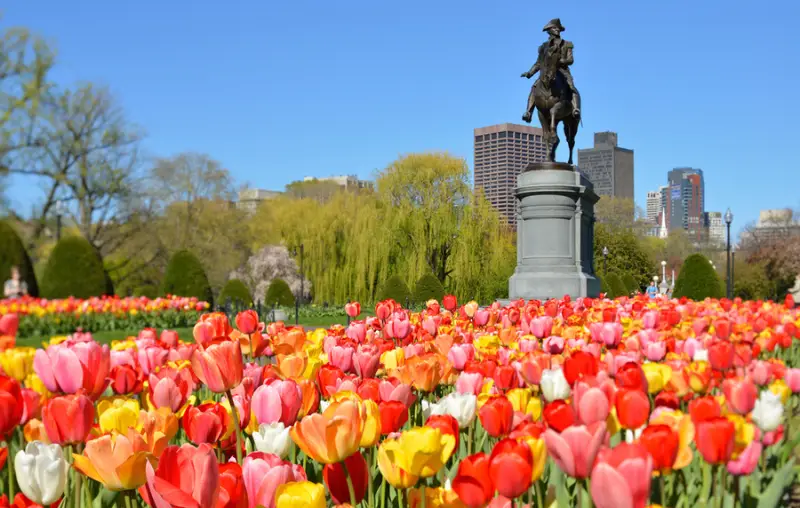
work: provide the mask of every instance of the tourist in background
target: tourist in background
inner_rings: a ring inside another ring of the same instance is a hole
[[[19,270],[17,266],[11,266],[11,278],[4,283],[4,298],[19,298],[28,294],[28,290],[26,282],[21,279]]]

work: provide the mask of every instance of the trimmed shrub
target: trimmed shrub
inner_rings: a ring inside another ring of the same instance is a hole
[[[713,298],[721,298],[723,294],[722,284],[718,275],[707,258],[701,254],[696,253],[687,257],[682,266],[679,274],[677,278],[673,296],[678,298],[685,297],[697,301],[701,301],[708,297]]]
[[[173,254],[168,263],[162,285],[162,295],[174,295],[188,297],[194,297],[207,302],[213,306],[213,294],[205,271],[197,256],[186,250],[180,250]]]
[[[85,239],[79,236],[65,237],[57,243],[51,253],[44,268],[41,290],[41,296],[48,299],[73,297],[80,298],[86,298],[114,293],[108,274],[96,249]],[[108,293],[109,288],[113,291]]]
[[[379,289],[377,295],[378,301],[385,301],[383,300],[391,299],[402,305],[406,305],[407,300],[409,300],[411,295],[408,286],[397,274],[393,276],[389,277]]]
[[[606,294],[607,298],[611,298],[610,291],[609,287],[604,277],[599,274],[595,274],[596,279],[600,282],[600,292]]]
[[[442,284],[437,277],[432,274],[423,275],[416,283],[413,295],[414,302],[418,304],[423,304],[429,300],[434,299],[441,302],[445,294],[445,290]]]
[[[247,286],[239,279],[234,278],[229,280],[224,286],[219,294],[218,301],[226,305],[229,298],[232,303],[242,306],[251,306],[253,302],[253,299]]]
[[[609,298],[618,298],[624,296],[628,296],[628,292],[620,276],[615,272],[611,272],[606,278],[606,282],[608,286],[609,290]]]
[[[10,279],[11,266],[18,266],[21,279],[25,281],[27,285],[28,294],[32,296],[39,296],[39,289],[32,263],[21,239],[12,226],[6,221],[0,221],[0,283]]]
[[[628,291],[628,295],[641,292],[641,288],[632,275],[628,271],[622,275],[622,281]]]
[[[268,306],[291,307],[295,305],[295,298],[287,282],[280,278],[276,278],[271,281],[265,296],[265,304]]]

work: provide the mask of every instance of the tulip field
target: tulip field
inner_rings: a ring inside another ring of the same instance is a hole
[[[6,336],[0,341],[0,506],[245,508],[398,507],[437,507],[770,508],[800,505],[797,477],[800,376],[800,313],[791,302],[628,298],[522,301],[484,307],[447,296],[441,302],[430,301],[422,312],[410,312],[391,300],[378,303],[366,319],[358,302],[346,305],[351,324],[310,331],[280,323],[263,323],[253,309],[239,313],[232,323],[223,313],[205,313],[199,302],[185,302],[199,313],[190,342],[153,322],[135,336],[100,345],[88,332],[54,338],[37,349],[15,346],[14,310],[4,312]]]

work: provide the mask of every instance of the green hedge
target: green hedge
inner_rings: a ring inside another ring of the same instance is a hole
[[[213,307],[213,294],[205,270],[197,257],[189,251],[182,250],[175,253],[169,260],[162,285],[162,295],[176,295],[188,297],[194,297],[207,302]]]
[[[219,294],[218,301],[223,304],[226,304],[230,298],[231,304],[237,304],[241,306],[251,306],[253,302],[253,299],[247,286],[239,279],[234,278],[229,280],[224,286]]]
[[[640,286],[629,272],[627,272],[622,275],[622,281],[624,285],[628,291],[628,294],[638,293],[642,290]]]
[[[39,289],[35,275],[33,265],[21,239],[16,232],[11,224],[6,221],[0,221],[0,283],[10,279],[11,266],[18,266],[21,279],[26,282],[29,296],[39,296]]]
[[[295,298],[287,282],[282,279],[276,278],[271,281],[266,293],[265,300],[265,304],[268,306],[279,306],[290,307],[295,305]]]
[[[628,296],[628,291],[621,278],[616,272],[611,272],[606,278],[606,282],[608,286],[609,290],[609,298],[618,298],[624,296]]]
[[[113,294],[113,288],[100,256],[94,247],[82,237],[77,236],[65,237],[57,243],[50,255],[44,269],[41,290],[41,296],[49,299],[73,297],[84,298],[106,294]]]
[[[674,292],[674,296],[678,298],[685,297],[697,301],[701,301],[708,297],[713,298],[721,298],[723,295],[723,288],[719,277],[709,260],[701,254],[691,254],[684,262],[676,281]]]
[[[413,297],[414,302],[419,303],[424,303],[429,300],[434,299],[441,302],[445,294],[445,290],[439,279],[432,274],[428,274],[421,277],[417,282],[415,286]]]
[[[409,288],[403,280],[397,274],[387,279],[378,291],[378,301],[382,301],[392,299],[404,306],[411,296]]]

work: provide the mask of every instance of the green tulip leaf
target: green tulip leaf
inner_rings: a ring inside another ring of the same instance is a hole
[[[777,508],[780,504],[781,497],[786,486],[788,486],[794,476],[794,458],[783,466],[773,477],[766,490],[761,493],[759,497],[757,508]]]

